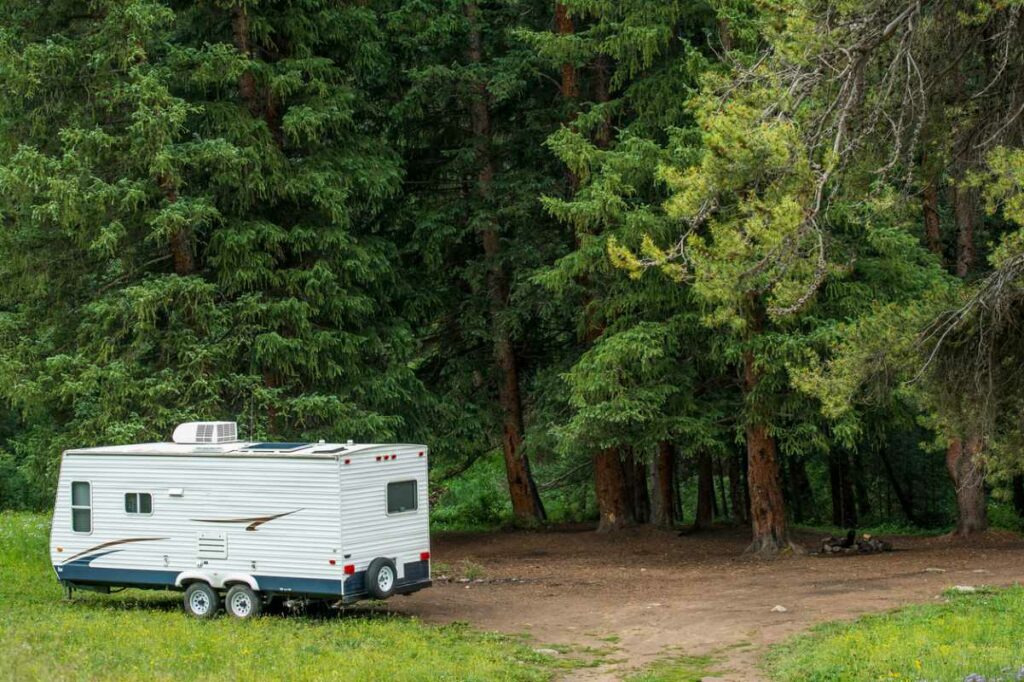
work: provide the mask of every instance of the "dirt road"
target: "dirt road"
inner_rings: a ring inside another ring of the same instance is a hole
[[[994,533],[969,544],[953,544],[942,538],[890,538],[899,551],[874,555],[825,558],[807,555],[762,562],[740,556],[748,538],[747,531],[728,529],[687,536],[650,529],[627,530],[619,534],[599,535],[585,528],[556,531],[450,535],[435,538],[432,559],[455,579],[415,595],[390,601],[391,609],[437,623],[464,621],[483,629],[532,635],[538,647],[546,643],[580,646],[618,647],[611,663],[571,673],[570,679],[617,679],[623,673],[667,654],[716,654],[722,674],[714,680],[762,680],[757,664],[767,646],[816,623],[932,600],[952,584],[1003,585],[1024,581],[1024,541],[1015,536]],[[483,578],[484,582],[457,582],[466,575]],[[800,537],[810,547],[819,536]],[[777,605],[785,607],[784,613],[771,611]]]

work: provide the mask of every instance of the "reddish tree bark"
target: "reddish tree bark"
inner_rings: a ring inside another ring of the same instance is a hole
[[[599,518],[598,533],[618,530],[633,523],[624,483],[625,476],[619,450],[615,448],[609,448],[594,454],[594,475],[596,496],[599,509]]]
[[[981,455],[983,447],[983,440],[980,436],[972,435],[966,439],[952,438],[949,443],[946,458],[947,469],[955,487],[958,511],[958,518],[954,536],[964,537],[987,529],[987,514],[986,497],[984,488],[985,468]]]
[[[232,9],[232,32],[234,45],[239,52],[250,59],[251,54],[248,17],[244,2],[238,2]],[[255,77],[250,69],[246,69],[239,77],[238,88],[239,95],[246,103],[253,115],[260,115],[259,106],[257,101]]]
[[[176,274],[186,276],[195,273],[195,265],[191,230],[186,226],[175,231],[169,238],[169,249],[171,253],[174,270]],[[158,184],[167,202],[173,204],[177,202],[178,196],[174,183],[166,176],[161,176],[158,180]]]
[[[987,529],[986,497],[984,487],[985,470],[982,455],[984,440],[979,434],[958,434],[951,438],[947,449],[946,464],[956,492],[958,515],[954,536],[964,537]],[[957,230],[957,246],[956,275],[965,279],[973,268],[975,256],[974,238],[976,214],[976,190],[954,186],[953,191],[954,212]]]
[[[957,229],[957,248],[956,273],[960,278],[967,277],[974,264],[975,256],[974,238],[976,214],[976,203],[975,190],[968,188],[953,187],[955,217]]]
[[[675,469],[676,451],[674,445],[668,441],[659,441],[652,465],[653,494],[652,499],[652,523],[658,526],[668,528],[673,526],[676,518],[677,500],[677,495],[675,483]]]
[[[567,104],[575,101],[579,94],[577,72],[576,66],[571,62],[564,62],[561,67],[560,95]],[[569,15],[566,5],[561,2],[555,2],[555,23],[556,33],[561,36],[572,35],[575,29],[573,20]],[[570,193],[575,193],[579,185],[579,178],[566,166],[565,173],[566,185]],[[577,114],[576,107],[572,106],[569,112],[567,122],[573,121]]]
[[[595,101],[602,104],[610,101],[609,81],[611,74],[611,62],[609,57],[602,53],[595,58],[593,65],[594,76],[593,91]],[[604,115],[595,133],[595,145],[602,149],[609,148],[611,141],[612,133],[610,117]]]
[[[748,468],[748,483],[750,499],[753,540],[747,551],[753,553],[765,555],[775,554],[792,546],[789,538],[776,442],[764,424],[754,420],[746,425],[746,437]],[[761,379],[755,365],[753,353],[749,350],[744,353],[744,391],[747,396],[754,392]]]
[[[523,424],[517,360],[510,337],[501,320],[509,295],[509,283],[501,258],[501,245],[496,227],[488,221],[480,232],[487,268],[487,280],[493,350],[498,372],[498,386],[499,404],[502,415],[502,442],[508,485],[514,514],[518,523],[531,524],[543,521],[545,517],[544,509],[531,473],[528,459],[522,449]],[[475,84],[469,112],[475,143],[476,160],[478,165],[477,192],[484,201],[490,198],[495,171],[490,152],[491,131],[489,101],[485,83],[481,81]],[[482,40],[477,18],[477,6],[473,2],[464,6],[470,24],[469,41],[466,53],[470,63],[479,64],[483,58]]]
[[[561,96],[566,99],[575,99],[578,94],[577,73],[575,65],[570,62],[564,62],[561,67]],[[568,12],[566,5],[561,2],[555,2],[555,24],[557,34],[562,36],[574,34],[574,23]]]

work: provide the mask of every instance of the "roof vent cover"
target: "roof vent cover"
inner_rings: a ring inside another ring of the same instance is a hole
[[[185,444],[212,444],[237,442],[237,427],[236,422],[187,422],[179,425],[174,431],[172,438],[174,443]]]

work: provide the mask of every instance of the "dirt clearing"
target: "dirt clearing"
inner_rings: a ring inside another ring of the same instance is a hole
[[[740,556],[749,536],[746,530],[726,529],[681,537],[673,533],[644,528],[599,536],[587,527],[554,531],[443,535],[433,539],[434,566],[447,567],[453,582],[443,582],[410,597],[390,600],[390,609],[436,623],[463,621],[481,629],[530,634],[538,647],[550,644],[615,648],[608,664],[571,673],[569,679],[617,679],[621,674],[669,654],[714,654],[719,660],[720,680],[763,680],[757,666],[766,646],[817,623],[932,600],[952,585],[1009,585],[1024,579],[1024,541],[1014,535],[993,533],[964,545],[938,538],[889,537],[898,551],[881,554],[837,557],[797,556],[763,562]],[[808,547],[818,546],[819,534],[798,537]]]

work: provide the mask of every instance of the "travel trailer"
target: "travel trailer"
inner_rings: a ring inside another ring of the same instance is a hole
[[[179,425],[170,442],[75,449],[63,453],[52,523],[50,552],[55,574],[69,596],[75,588],[107,592],[114,587],[182,590],[185,610],[200,619],[215,616],[221,607],[239,619],[258,615],[269,603],[314,600],[342,603],[414,592],[431,584],[427,476],[427,449],[424,445],[238,441],[235,422],[196,422]]]

